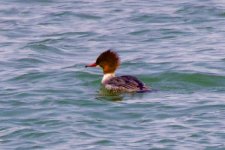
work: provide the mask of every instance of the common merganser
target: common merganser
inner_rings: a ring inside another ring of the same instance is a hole
[[[120,59],[118,55],[115,51],[109,50],[106,51],[100,54],[96,60],[96,62],[85,66],[86,67],[95,67],[100,66],[103,70],[103,72],[104,74],[101,82],[104,87],[108,90],[114,92],[141,92],[150,91],[150,88],[146,86],[145,85],[145,84],[136,78],[136,77],[128,75],[118,76],[116,78],[115,73],[116,69],[119,67],[120,63]]]

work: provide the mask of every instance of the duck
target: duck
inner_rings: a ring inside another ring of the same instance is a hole
[[[120,65],[120,58],[118,54],[113,50],[109,49],[101,53],[97,58],[95,62],[87,65],[84,67],[101,67],[103,71],[103,76],[101,82],[101,83],[106,90],[113,92],[138,92],[144,92],[151,91],[151,88],[147,86],[141,81],[136,77],[131,75],[127,75],[117,76],[116,77],[115,72]]]

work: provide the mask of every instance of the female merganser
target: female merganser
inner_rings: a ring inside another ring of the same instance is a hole
[[[136,77],[128,75],[120,76],[116,77],[115,74],[116,69],[118,68],[120,64],[120,60],[118,54],[115,52],[111,50],[108,50],[100,54],[95,63],[84,66],[87,67],[93,67],[100,66],[103,70],[104,75],[101,82],[106,89],[113,92],[140,92],[151,91],[149,90],[151,89],[144,85],[145,84],[136,78]]]

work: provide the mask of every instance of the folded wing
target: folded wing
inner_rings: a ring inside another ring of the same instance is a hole
[[[144,83],[139,80],[135,77],[134,76],[124,75],[126,76],[121,76],[115,77],[106,82],[105,87],[110,90],[118,91],[135,92],[142,91],[146,91],[150,89],[144,85]]]

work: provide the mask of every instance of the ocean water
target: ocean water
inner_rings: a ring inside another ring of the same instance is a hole
[[[0,5],[0,150],[49,149],[65,150],[69,149],[84,150],[121,150],[180,149],[225,150],[225,2],[221,0],[177,0],[169,1],[147,0],[138,1],[134,0],[127,1],[123,0],[110,1],[104,0],[93,1],[89,0],[22,0],[1,0]],[[100,86],[102,71],[98,68],[84,68],[86,64],[92,63],[100,53],[108,49],[113,49],[119,53],[122,63],[117,72],[118,75],[132,75],[136,76],[157,91],[149,93],[126,94],[118,95],[106,95],[100,94]]]

